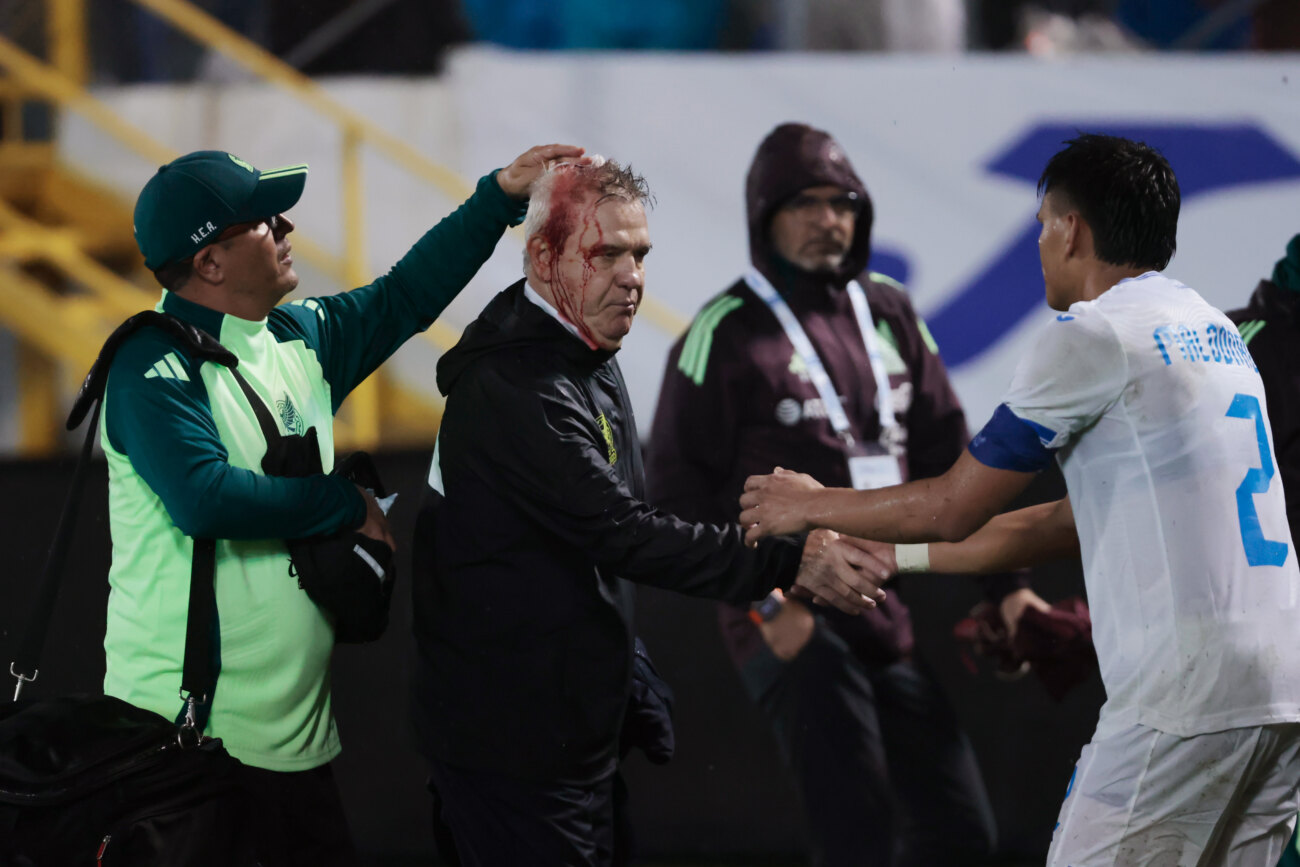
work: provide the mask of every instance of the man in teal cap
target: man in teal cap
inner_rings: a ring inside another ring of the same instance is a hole
[[[1300,539],[1300,237],[1299,233],[1288,242],[1285,256],[1276,263],[1270,279],[1261,279],[1246,307],[1228,312],[1247,346],[1263,380],[1272,438],[1285,497],[1287,518],[1293,540]],[[1300,867],[1300,850],[1294,833],[1277,867]]]
[[[183,711],[177,688],[181,680],[193,539],[216,539],[217,686],[205,708],[207,734],[219,738],[243,764],[244,784],[262,866],[353,864],[356,860],[329,763],[341,750],[331,710],[329,664],[334,638],[332,622],[298,586],[284,541],[352,528],[393,545],[385,517],[372,497],[348,481],[321,474],[298,478],[264,476],[260,467],[266,444],[253,409],[228,368],[191,358],[182,342],[157,329],[144,329],[124,343],[112,364],[104,403],[101,439],[109,466],[109,509],[113,551],[107,619],[105,693],[173,719]],[[239,371],[274,414],[283,435],[316,429],[326,473],[333,462],[332,419],[346,396],[412,335],[428,327],[489,257],[505,229],[523,219],[530,184],[550,161],[580,158],[583,149],[553,144],[530,149],[508,166],[481,179],[473,196],[421,238],[384,277],[353,291],[276,306],[297,286],[289,237],[295,225],[285,214],[302,195],[306,165],[263,171],[224,151],[196,151],[161,167],[141,192],[134,212],[135,237],[147,264],[164,288],[158,308],[210,333],[239,359]]]

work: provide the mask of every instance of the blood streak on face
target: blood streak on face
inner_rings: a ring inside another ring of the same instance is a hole
[[[552,252],[549,267],[549,280],[555,305],[562,317],[575,326],[590,348],[595,349],[598,344],[583,314],[592,277],[595,271],[591,261],[593,254],[603,243],[603,232],[596,216],[597,196],[587,180],[585,166],[560,166],[553,190],[548,218],[539,232]],[[581,259],[581,278],[575,281],[566,273],[565,260],[569,258],[566,248],[571,238],[578,248],[576,253]],[[594,237],[587,237],[594,229]]]

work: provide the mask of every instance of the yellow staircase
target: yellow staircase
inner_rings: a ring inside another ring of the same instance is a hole
[[[59,160],[52,142],[35,140],[24,131],[24,109],[32,103],[81,114],[111,136],[157,164],[176,155],[113,114],[84,89],[84,0],[46,0],[46,21],[52,62],[48,65],[5,36],[0,36],[0,325],[18,339],[16,379],[20,390],[19,455],[34,456],[58,452],[68,441],[60,425],[75,390],[109,332],[127,316],[155,305],[160,290],[144,267],[132,236],[131,202],[84,177]],[[184,2],[135,0],[180,28],[200,33],[209,44],[235,54],[324,113],[338,115],[346,130],[343,188],[357,206],[345,209],[348,240],[343,258],[332,256],[308,238],[294,238],[299,253],[344,287],[367,282],[360,205],[359,148],[366,137],[402,154],[436,182],[462,193],[466,186],[453,173],[429,163],[399,142],[350,116],[310,82]],[[374,448],[431,445],[442,410],[433,400],[380,371],[354,392],[335,430],[340,447]],[[446,327],[433,329],[430,338],[445,349],[458,336]]]
[[[52,144],[19,142],[12,146],[0,147],[0,198],[9,208],[36,223],[62,234],[88,255],[121,273],[128,273],[139,268],[139,255],[132,236],[130,209],[117,194],[82,176],[69,167],[58,164]]]
[[[113,194],[58,164],[50,144],[6,141],[0,144],[0,323],[18,337],[19,449],[23,455],[47,454],[58,450],[64,441],[59,423],[72,393],[110,329],[128,315],[151,306],[154,300],[144,289],[124,277],[140,266],[132,235],[130,211]]]
[[[20,455],[38,455],[60,450],[66,440],[59,421],[94,354],[114,325],[133,312],[153,306],[160,291],[143,268],[131,237],[130,202],[81,178],[72,167],[61,164],[51,143],[24,134],[24,105],[39,104],[47,107],[57,136],[57,117],[72,111],[123,146],[157,166],[178,155],[114,113],[85,89],[87,62],[85,23],[86,0],[23,0],[17,8],[37,11],[25,18],[44,27],[39,36],[0,35],[0,326],[19,337]],[[455,202],[468,196],[472,187],[453,171],[434,162],[330,96],[320,86],[185,0],[130,0],[199,44],[220,54],[331,122],[339,132],[342,248],[338,255],[296,232],[295,253],[343,289],[368,282],[361,159],[364,147],[376,151],[419,183],[430,185]],[[442,407],[425,393],[405,386],[383,369],[353,391],[335,425],[336,440],[342,447],[367,448],[432,445]],[[687,321],[652,297],[643,302],[640,317],[674,336],[684,330]],[[453,345],[459,334],[437,321],[424,336],[443,351]],[[44,42],[48,63],[23,46]]]

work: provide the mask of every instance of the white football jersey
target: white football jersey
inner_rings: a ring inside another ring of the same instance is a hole
[[[1300,719],[1300,572],[1289,532],[1260,376],[1233,323],[1193,290],[1157,272],[1120,282],[1096,300],[1077,303],[1049,324],[1018,368],[1005,402],[1009,410],[1036,430],[1043,446],[1057,451],[1076,521],[1100,667],[1107,695],[1097,733],[1140,724],[1181,736]]]

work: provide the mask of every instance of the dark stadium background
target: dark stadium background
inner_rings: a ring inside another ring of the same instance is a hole
[[[782,865],[800,863],[803,830],[794,791],[780,768],[774,740],[744,695],[717,636],[713,604],[644,588],[639,595],[639,632],[677,696],[678,754],[668,766],[652,766],[635,754],[625,763],[641,864]],[[926,576],[895,587],[912,606],[920,655],[933,666],[973,741],[997,815],[1004,865],[1041,863],[1073,763],[1092,730],[1103,694],[1096,676],[1057,704],[1031,677],[1011,684],[997,679],[985,665],[976,677],[963,665],[950,628],[981,596],[971,579]],[[432,842],[428,827],[429,799],[423,790],[424,764],[414,751],[406,714],[409,664],[409,548],[404,546],[390,631],[372,646],[341,646],[335,653],[334,703],[345,751],[335,764],[356,842],[376,866],[405,867],[431,863]],[[37,683],[27,687],[33,697],[99,690],[103,673],[102,647],[109,553],[105,465],[99,460],[90,474],[80,525]],[[7,555],[0,584],[0,660],[10,659],[61,507],[74,463],[70,460],[0,462],[0,498],[13,518],[0,524],[0,547]],[[382,454],[381,473],[400,494],[393,518],[398,540],[408,540],[429,458],[421,451]],[[1049,601],[1083,591],[1076,563],[1036,572],[1034,585]],[[1059,478],[1044,477],[1025,500],[1059,496]]]

